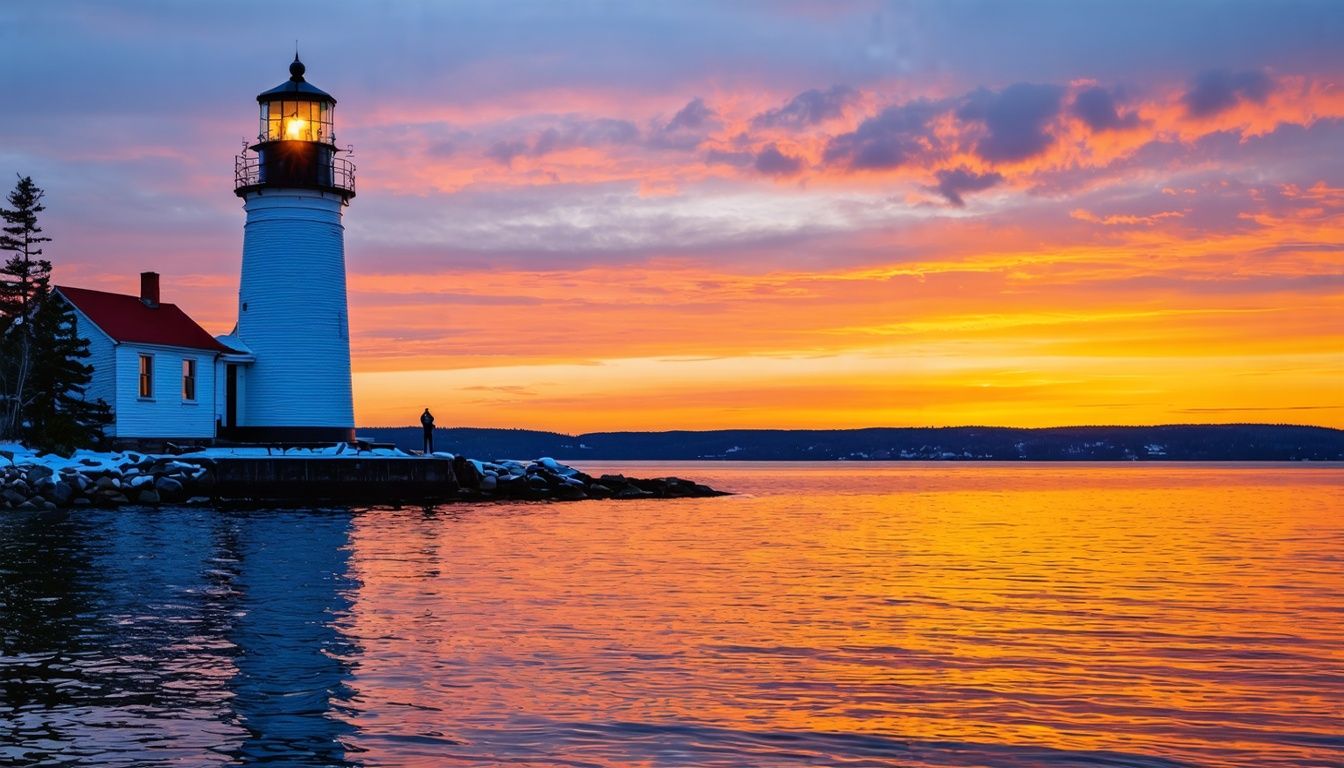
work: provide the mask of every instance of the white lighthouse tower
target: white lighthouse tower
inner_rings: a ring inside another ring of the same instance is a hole
[[[336,146],[333,117],[336,99],[304,80],[305,67],[296,55],[287,81],[259,95],[260,128],[257,140],[237,157],[235,193],[243,199],[246,218],[236,331],[222,340],[240,353],[225,360],[225,388],[220,435],[229,439],[264,442],[306,442],[351,441],[354,433],[342,210],[355,195],[354,167]]]

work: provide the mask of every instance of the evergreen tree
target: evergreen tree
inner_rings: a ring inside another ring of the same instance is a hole
[[[92,378],[93,368],[82,361],[90,357],[88,340],[78,336],[74,311],[71,305],[58,295],[48,294],[35,309],[32,318],[34,337],[40,341],[34,350],[29,390],[32,394],[24,415],[28,424],[26,434],[34,446],[67,454],[76,448],[102,443],[103,429],[111,420],[111,408],[101,400],[90,401],[85,398],[85,391]]]
[[[10,254],[0,270],[0,439],[24,437],[40,447],[68,449],[100,439],[103,425],[110,421],[110,409],[103,402],[89,403],[82,396],[91,378],[92,368],[81,362],[89,356],[88,343],[77,336],[73,308],[50,292],[51,261],[42,258],[41,243],[50,242],[37,222],[37,215],[45,209],[41,202],[45,193],[28,177],[21,177],[7,199],[11,208],[0,207],[0,218],[4,223],[0,249]]]

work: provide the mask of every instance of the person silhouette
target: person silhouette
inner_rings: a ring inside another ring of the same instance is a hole
[[[429,455],[433,453],[433,440],[434,418],[427,406],[419,419],[423,427],[424,449],[424,454]]]

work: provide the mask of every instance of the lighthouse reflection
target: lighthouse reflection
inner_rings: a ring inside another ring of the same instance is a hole
[[[235,675],[230,683],[232,712],[248,734],[233,756],[246,764],[257,762],[310,762],[317,765],[349,765],[342,738],[354,729],[340,719],[333,706],[349,697],[348,681],[354,647],[338,628],[351,606],[350,594],[356,584],[347,574],[349,513],[300,515],[301,526],[294,516],[276,517],[270,512],[251,516],[230,538],[238,569],[232,584],[238,593],[238,609],[228,637],[237,651]]]
[[[354,649],[341,630],[356,585],[348,575],[347,545],[351,516],[348,512],[223,513],[215,510],[164,510],[151,514],[84,511],[78,516],[32,514],[7,517],[1,528],[0,545],[0,618],[5,628],[0,662],[0,764],[124,766],[278,764],[298,766],[353,766],[345,743],[353,729],[341,718]]]

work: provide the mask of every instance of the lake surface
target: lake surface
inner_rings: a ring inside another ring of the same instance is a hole
[[[677,474],[742,494],[720,499],[447,506],[426,510],[219,511],[195,509],[0,514],[0,765],[637,766],[1344,766],[1344,468],[1337,466],[866,464],[625,464],[618,468],[635,477]]]

